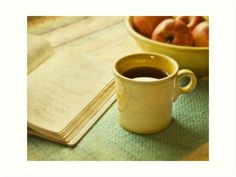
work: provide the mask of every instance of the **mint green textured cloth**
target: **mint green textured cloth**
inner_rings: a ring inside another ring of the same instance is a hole
[[[68,147],[39,138],[32,136],[28,136],[28,160],[180,160],[185,155],[192,151],[202,144],[208,142],[208,115],[209,110],[208,105],[209,100],[208,91],[208,82],[204,80],[199,80],[198,86],[194,92],[190,94],[180,95],[174,104],[173,109],[173,121],[170,127],[160,133],[152,135],[139,135],[128,132],[120,127],[118,121],[118,116],[117,103],[114,103],[94,126],[77,145],[73,148]]]

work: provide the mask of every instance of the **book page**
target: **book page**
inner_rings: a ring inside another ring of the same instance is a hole
[[[27,74],[29,74],[31,72],[41,64],[47,59],[54,53],[54,51],[51,45],[44,39],[43,38],[33,34],[28,34],[27,37]]]
[[[58,132],[61,130],[82,110],[113,77],[111,68],[104,63],[97,62],[95,56],[91,55],[77,55],[77,53],[70,48],[65,48],[65,50],[60,50],[53,56],[40,67],[29,75],[28,76],[28,123],[47,129],[54,132]]]

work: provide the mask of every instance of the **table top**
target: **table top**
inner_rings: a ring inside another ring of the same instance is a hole
[[[209,112],[208,104],[209,100],[208,89],[208,80],[200,79],[196,89],[193,93],[181,95],[174,103],[173,108],[173,120],[171,126],[160,133],[152,135],[139,135],[128,132],[120,127],[118,121],[118,111],[116,102],[105,112],[99,120],[77,145],[72,148],[43,139],[34,136],[28,135],[28,160],[175,160],[188,159],[185,157],[190,157],[195,160],[208,160],[208,136]],[[55,51],[65,47],[69,47],[78,48],[78,52],[88,52],[105,60],[111,57],[119,58],[127,54],[142,51],[125,29],[123,21],[125,17],[43,17],[39,18],[29,18],[28,25],[28,32],[37,34],[43,37],[49,41],[55,49]],[[200,147],[201,151],[197,153],[197,157],[189,156],[194,151]],[[207,154],[207,157],[202,158],[200,154]]]

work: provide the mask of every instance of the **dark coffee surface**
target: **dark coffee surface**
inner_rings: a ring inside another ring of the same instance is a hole
[[[161,79],[168,76],[168,73],[165,71],[163,71],[157,68],[151,67],[135,67],[137,68],[133,68],[126,71],[122,74],[124,76],[132,79],[134,78],[143,77],[147,77],[152,78]]]

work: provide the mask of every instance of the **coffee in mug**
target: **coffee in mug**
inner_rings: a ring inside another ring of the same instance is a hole
[[[138,80],[140,78],[144,78],[161,79],[168,76],[168,73],[165,71],[161,71],[163,70],[153,67],[146,67],[144,66],[142,67],[143,66],[139,67],[132,68],[128,70],[121,74],[124,76],[129,78]]]

